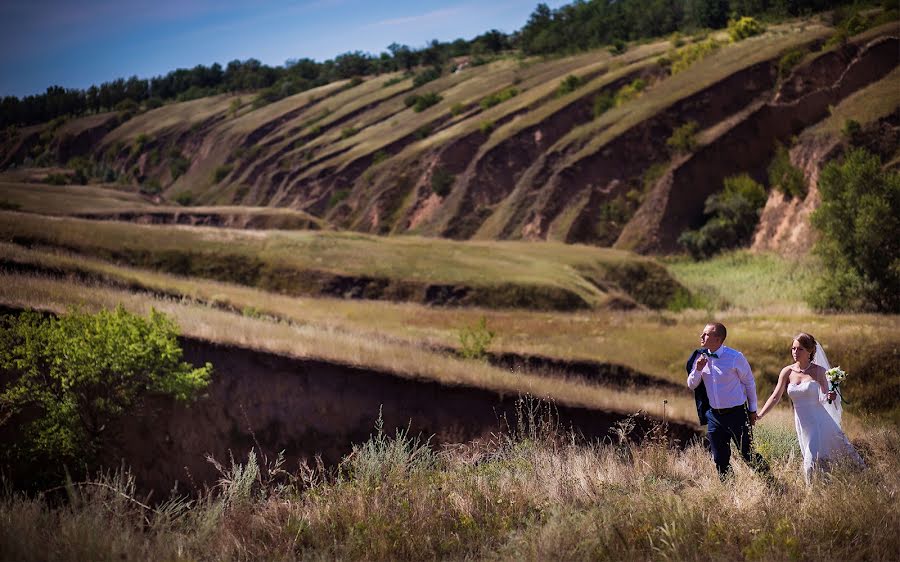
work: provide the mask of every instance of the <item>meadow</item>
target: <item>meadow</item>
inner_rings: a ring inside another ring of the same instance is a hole
[[[216,458],[220,481],[171,498],[146,497],[124,466],[34,497],[5,488],[0,499],[0,542],[4,559],[171,559],[175,560],[324,559],[666,559],[689,560],[854,559],[891,560],[900,554],[896,535],[899,449],[896,360],[900,330],[897,316],[818,314],[802,300],[816,277],[817,262],[737,250],[702,263],[671,257],[656,263],[693,297],[675,308],[618,310],[602,307],[565,312],[509,308],[443,307],[407,302],[292,296],[232,282],[184,276],[113,262],[53,243],[30,246],[0,243],[0,305],[62,313],[73,305],[90,311],[119,305],[143,315],[152,307],[174,318],[185,336],[237,347],[366,368],[410,378],[542,399],[523,399],[518,430],[475,442],[431,444],[428,436],[386,432],[372,419],[372,435],[336,465],[309,463],[294,467],[254,451],[233,451],[234,459]],[[747,354],[757,376],[761,399],[769,392],[795,332],[807,329],[827,344],[830,358],[851,372],[844,428],[867,462],[865,471],[839,467],[809,487],[803,482],[790,409],[785,403],[756,428],[756,445],[773,466],[775,484],[768,483],[737,461],[733,479],[720,483],[701,441],[672,447],[663,430],[639,443],[629,440],[630,423],[622,420],[605,439],[587,441],[554,422],[552,404],[631,414],[639,411],[664,423],[695,424],[694,404],[690,392],[672,390],[683,383],[683,362],[704,323],[712,317],[729,325],[729,343]],[[462,359],[461,332],[483,321],[494,334],[487,347],[488,357],[506,354],[624,366],[659,382],[629,387],[541,369],[513,371],[483,361]],[[506,260],[479,274],[499,276],[516,267],[537,277],[550,259],[577,265],[594,251],[552,244],[458,243],[438,241],[427,260],[437,272],[501,247]],[[341,264],[341,244],[361,244],[385,259],[401,260],[396,248],[424,244],[422,240],[329,233],[324,245],[319,233],[282,233],[289,240],[300,240]],[[224,229],[159,226],[140,229],[155,241],[186,236],[213,244],[263,240],[277,233],[234,233]],[[132,226],[84,220],[84,227],[41,235],[101,239],[106,225],[117,235],[132,232]],[[4,225],[10,233],[28,227],[19,221]],[[34,215],[14,214],[40,223],[52,224]],[[367,261],[352,262],[365,275]]]

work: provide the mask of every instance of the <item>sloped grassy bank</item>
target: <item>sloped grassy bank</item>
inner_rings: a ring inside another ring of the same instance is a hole
[[[556,310],[607,308],[664,307],[676,299],[684,301],[688,292],[653,260],[618,251],[575,246],[505,242],[466,243],[410,237],[386,238],[359,234],[328,232],[255,232],[225,229],[155,226],[55,218],[12,212],[0,212],[0,240],[27,246],[48,246],[175,274],[231,282],[287,294],[418,302],[430,304]]]
[[[437,448],[405,436],[377,430],[331,471],[313,467],[288,474],[270,457],[249,456],[222,462],[218,486],[193,500],[178,499],[152,507],[144,503],[126,475],[109,475],[69,487],[69,501],[61,505],[4,491],[0,495],[0,540],[5,558],[25,561],[53,559],[182,560],[418,560],[429,559],[568,560],[896,560],[900,555],[900,514],[894,506],[900,489],[898,431],[871,426],[853,440],[866,457],[867,469],[855,472],[840,466],[809,488],[801,479],[799,461],[789,445],[795,437],[789,416],[771,417],[757,429],[757,439],[773,467],[776,485],[771,488],[741,463],[736,464],[734,478],[720,483],[704,449],[696,445],[679,452],[653,440],[639,445],[615,438],[605,444],[583,444],[543,421],[513,435],[470,446]]]

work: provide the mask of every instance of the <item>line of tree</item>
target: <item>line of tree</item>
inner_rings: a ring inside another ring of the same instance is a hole
[[[451,42],[432,41],[424,47],[418,48],[392,43],[386,52],[376,55],[357,51],[345,53],[321,63],[308,58],[290,59],[282,66],[269,66],[255,59],[230,61],[224,68],[218,63],[171,71],[165,75],[146,79],[133,76],[127,79],[121,78],[84,89],[50,86],[45,93],[21,97],[7,96],[0,99],[0,128],[11,126],[25,126],[45,122],[61,116],[75,116],[106,111],[131,109],[139,104],[151,109],[171,100],[184,101],[219,94],[261,89],[261,99],[268,102],[337,80],[403,70],[407,72],[420,65],[441,67],[452,57],[493,55],[511,48],[510,36],[495,29],[468,40],[461,38]]]
[[[51,86],[44,93],[22,97],[8,96],[0,99],[0,128],[36,124],[59,117],[133,108],[140,103],[150,109],[170,100],[184,101],[217,94],[261,89],[260,101],[269,102],[336,80],[402,70],[409,71],[418,66],[442,67],[451,57],[493,55],[513,48],[528,54],[558,54],[611,45],[623,46],[624,41],[663,36],[673,32],[724,27],[729,19],[741,16],[796,16],[835,8],[849,0],[578,0],[554,10],[542,3],[537,5],[523,29],[510,35],[493,29],[470,40],[460,38],[450,42],[432,41],[421,49],[395,43],[378,55],[355,51],[321,62],[306,58],[289,60],[282,66],[268,66],[255,59],[230,61],[224,68],[219,64],[176,70],[149,79],[121,78],[82,90]]]
[[[703,29],[718,29],[726,26],[729,20],[743,16],[764,17],[776,19],[805,15],[833,9],[838,6],[852,3],[844,0],[585,0],[578,0],[552,11],[546,4],[539,4],[515,39],[516,47],[528,54],[552,54],[572,52],[633,40],[664,36],[676,32],[692,32]]]

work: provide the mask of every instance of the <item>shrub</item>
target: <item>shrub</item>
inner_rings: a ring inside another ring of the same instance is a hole
[[[851,119],[845,120],[841,133],[844,137],[852,142],[861,132],[862,128],[859,122],[855,120]]]
[[[490,134],[493,130],[495,126],[494,122],[490,120],[484,120],[479,125],[479,130],[484,134]]]
[[[208,385],[212,367],[209,363],[198,369],[183,361],[176,323],[153,309],[146,319],[128,312],[120,306],[113,311],[103,310],[95,314],[72,310],[59,317],[47,317],[31,311],[15,316],[0,316],[0,369],[19,376],[0,395],[0,405],[10,414],[29,412],[23,454],[35,454],[53,464],[69,461],[92,462],[105,436],[112,432],[117,418],[132,411],[150,393],[164,393],[183,401],[194,397]]]
[[[443,99],[440,95],[434,92],[428,92],[419,96],[413,107],[415,112],[421,112],[428,108],[437,104]]]
[[[213,173],[213,183],[219,184],[223,180],[232,172],[233,168],[233,164],[224,164],[216,168]]]
[[[688,68],[695,63],[715,52],[721,47],[721,44],[713,38],[709,38],[700,42],[692,44],[670,52],[668,57],[671,61],[670,73],[674,75]]]
[[[414,94],[406,97],[404,102],[407,107],[412,107],[415,112],[421,112],[430,107],[440,102],[443,98],[438,94],[434,92],[429,92],[419,95]]]
[[[697,144],[696,137],[696,133],[699,127],[697,121],[689,121],[673,131],[672,135],[666,141],[667,146],[675,153],[690,153],[695,149]]]
[[[515,87],[510,87],[498,92],[490,95],[484,98],[480,101],[480,106],[485,110],[497,105],[514,97],[520,92]]]
[[[175,151],[171,158],[169,167],[173,182],[189,170],[190,162],[179,152]]]
[[[463,113],[466,109],[465,105],[460,102],[456,102],[451,108],[451,115],[455,117]]]
[[[148,194],[153,195],[159,194],[162,190],[160,182],[157,178],[150,178],[145,181],[141,186],[141,191]]]
[[[705,201],[704,213],[710,217],[700,229],[685,231],[679,238],[679,242],[691,255],[695,260],[707,258],[723,250],[740,246],[748,241],[759,219],[759,213],[766,200],[766,193],[764,188],[747,175],[725,178],[723,191],[712,195]]]
[[[150,110],[155,109],[161,107],[164,103],[162,99],[158,97],[151,97],[145,101],[145,109]]]
[[[817,290],[811,293],[810,304],[819,309],[850,310],[872,310],[889,313],[900,313],[900,239],[897,235],[900,230],[900,171],[883,169],[880,158],[864,149],[853,149],[842,160],[829,163],[820,174],[818,185],[821,195],[821,204],[812,216],[812,223],[821,234],[815,250],[821,258],[826,271]]]
[[[431,67],[415,75],[413,81],[413,85],[417,88],[427,83],[440,78],[441,74],[441,70],[435,67]]]
[[[779,143],[776,146],[775,155],[768,168],[768,175],[769,183],[771,188],[776,188],[787,196],[794,197],[805,197],[807,190],[807,186],[805,178],[801,170],[792,165],[790,161],[789,152],[785,146]]]
[[[786,53],[779,59],[778,72],[781,79],[785,78],[790,72],[804,57],[806,53],[803,49],[792,49]]]
[[[605,91],[595,96],[593,104],[593,114],[594,118],[600,117],[603,114],[615,106],[615,98],[610,91]]]
[[[627,49],[627,45],[622,39],[617,39],[609,46],[608,50],[611,54],[615,55],[619,55],[624,53]]]
[[[431,188],[433,192],[441,197],[446,197],[450,192],[454,182],[455,182],[455,176],[444,168],[438,167],[433,173],[431,177]]]
[[[647,84],[645,80],[641,78],[637,78],[629,84],[624,86],[617,92],[615,101],[617,106],[621,105],[638,97],[646,88]]]
[[[235,98],[230,102],[229,107],[229,113],[233,119],[236,117],[238,112],[242,106],[242,102],[241,98]]]
[[[359,132],[355,127],[349,126],[342,129],[341,134],[341,139],[346,139],[355,135]]]
[[[557,90],[557,96],[563,96],[574,91],[582,85],[582,80],[578,76],[572,75],[567,75],[561,82]]]
[[[417,140],[421,140],[431,135],[432,129],[431,125],[426,124],[420,127],[415,131],[414,135]]]
[[[736,42],[754,36],[762,34],[765,30],[765,27],[755,19],[751,17],[745,16],[735,20],[730,21],[728,27],[728,33],[732,41]]]
[[[471,327],[467,326],[458,330],[458,337],[460,344],[460,353],[464,358],[469,359],[482,360],[486,358],[487,352],[487,348],[493,340],[495,333],[489,330],[486,323],[486,318],[482,317],[477,325]]]
[[[175,196],[175,200],[179,205],[186,206],[191,206],[194,201],[193,193],[189,191],[184,191],[179,193]]]
[[[350,189],[339,189],[332,193],[331,197],[329,199],[329,208],[332,208],[338,205],[348,197],[350,193]]]

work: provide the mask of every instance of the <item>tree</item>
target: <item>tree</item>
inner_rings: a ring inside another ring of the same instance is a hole
[[[132,410],[150,393],[168,394],[179,400],[189,400],[208,385],[212,368],[210,363],[198,369],[183,361],[175,323],[164,315],[152,309],[147,319],[130,313],[120,306],[111,311],[103,310],[95,314],[72,310],[60,317],[48,317],[32,311],[0,317],[0,370],[13,379],[0,396],[0,423],[7,423],[22,412],[26,412],[25,444],[18,444],[16,452],[29,458],[42,458],[57,467],[61,463],[91,463],[119,417]]]
[[[900,172],[882,169],[880,158],[864,149],[854,149],[849,152],[841,162],[831,162],[822,170],[818,185],[821,195],[821,206],[812,214],[812,223],[822,235],[815,249],[821,257],[827,274],[811,299],[811,304],[820,309],[876,311],[891,313],[900,312],[900,239],[897,235],[900,230]]]
[[[707,258],[720,251],[740,246],[748,241],[759,220],[759,213],[766,200],[766,190],[746,174],[738,176],[733,176],[725,179],[723,191],[712,195],[706,200],[704,212],[711,217],[699,230],[687,230],[679,237],[679,241],[695,259]]]

